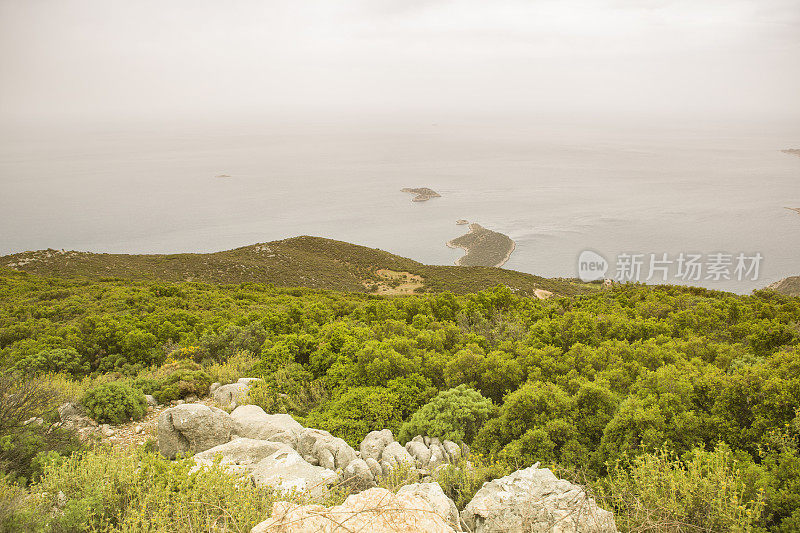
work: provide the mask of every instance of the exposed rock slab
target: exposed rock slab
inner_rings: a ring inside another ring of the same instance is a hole
[[[349,496],[342,505],[329,508],[318,505],[299,506],[288,502],[276,502],[273,506],[272,517],[252,528],[251,533],[299,533],[304,532],[345,533],[360,532],[387,533],[450,533],[455,531],[448,523],[449,515],[443,516],[437,512],[438,506],[434,506],[423,496],[413,490],[409,490],[395,494],[383,488],[374,488]]]
[[[283,443],[280,449],[257,463],[252,469],[250,473],[252,479],[256,485],[270,486],[279,490],[303,492],[307,492],[316,497],[322,496],[329,486],[338,481],[338,475],[333,471],[320,466],[312,465],[306,461],[293,449]]]
[[[230,415],[234,423],[233,434],[240,437],[262,440],[269,440],[287,443],[294,447],[297,439],[304,429],[302,425],[287,414],[267,414],[261,407],[254,405],[245,405],[237,407]]]
[[[193,459],[200,466],[210,466],[216,458],[220,458],[220,464],[238,473],[250,473],[256,466],[260,462],[276,452],[287,448],[291,449],[286,444],[278,442],[245,438],[235,438],[229,442],[219,445],[194,455]]]
[[[537,464],[485,484],[461,513],[462,522],[467,530],[476,533],[498,533],[502,532],[519,533],[539,532],[580,533],[617,533],[613,514],[598,507],[593,499],[588,496],[582,487],[558,478],[548,469],[539,469]]]

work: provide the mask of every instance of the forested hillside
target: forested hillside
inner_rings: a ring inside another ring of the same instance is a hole
[[[642,531],[655,514],[690,525],[685,529],[649,529],[655,531],[734,530],[742,524],[755,531],[800,531],[800,299],[765,290],[747,297],[692,288],[627,286],[544,300],[518,295],[505,286],[459,295],[449,292],[390,298],[359,293],[276,287],[259,283],[216,285],[196,282],[71,280],[4,271],[0,276],[0,352],[5,373],[19,384],[30,380],[80,401],[100,421],[137,418],[134,396],[152,394],[163,402],[206,393],[212,381],[229,382],[246,375],[264,379],[251,389],[249,400],[270,412],[288,412],[309,427],[323,428],[355,445],[371,430],[389,428],[401,441],[419,433],[468,443],[476,455],[475,462],[496,474],[540,462],[593,487],[599,498],[616,512],[621,530]],[[81,445],[28,424],[0,423],[0,456],[10,484],[35,491],[54,483],[60,460]],[[67,496],[98,513],[119,512],[110,522],[125,523],[120,501],[104,507],[75,487]],[[0,518],[17,526],[35,513],[17,501],[0,512]],[[434,278],[432,267],[402,263],[393,266]],[[454,499],[466,497],[470,487],[448,485]],[[730,483],[725,502],[719,500],[719,484]],[[634,506],[651,505],[643,515]]]

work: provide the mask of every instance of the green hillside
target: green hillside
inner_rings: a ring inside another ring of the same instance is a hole
[[[574,280],[550,279],[499,268],[479,267],[430,266],[380,250],[325,238],[302,236],[218,252],[205,254],[131,255],[49,250],[26,252],[0,257],[0,266],[44,276],[98,279],[114,278],[159,281],[195,281],[211,283],[242,283],[247,282],[268,283],[283,287],[301,287],[359,292],[376,292],[378,287],[397,285],[376,271],[407,272],[423,278],[421,292],[449,291],[460,294],[477,291],[504,284],[520,295],[533,295],[536,288],[562,295],[572,295],[591,291],[593,287]]]

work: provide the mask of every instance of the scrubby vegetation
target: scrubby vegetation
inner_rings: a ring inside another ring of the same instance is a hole
[[[87,414],[99,423],[121,424],[129,420],[139,420],[146,412],[146,401],[143,393],[139,389],[133,388],[126,384],[113,382],[114,383],[105,383],[91,389],[83,396],[81,402]]]
[[[549,279],[514,271],[488,267],[464,267],[424,265],[416,261],[380,250],[325,238],[302,236],[219,252],[202,254],[136,255],[47,250],[26,252],[0,257],[0,268],[7,267],[39,275],[93,279],[125,278],[158,281],[193,281],[211,283],[268,283],[283,287],[311,287],[321,289],[378,293],[380,286],[387,285],[385,274],[406,272],[422,278],[422,285],[415,292],[451,291],[455,293],[473,292],[505,284],[521,294],[532,295],[536,289],[544,289],[557,294],[569,295],[587,292],[592,288],[576,280]],[[57,292],[48,297],[58,298]]]
[[[743,296],[691,288],[628,286],[542,301],[518,295],[505,286],[463,295],[443,293],[395,298],[248,283],[217,286],[199,283],[64,280],[8,272],[0,276],[0,360],[10,372],[36,377],[69,395],[115,388],[162,395],[163,400],[205,394],[211,381],[231,382],[246,375],[263,378],[248,398],[271,412],[289,412],[306,425],[328,430],[355,446],[370,430],[388,428],[406,440],[417,433],[465,440],[481,458],[475,471],[444,470],[439,481],[462,507],[482,482],[536,462],[580,477],[606,506],[615,510],[623,531],[733,530],[792,531],[800,530],[800,299],[765,291]],[[152,457],[132,457],[114,487],[94,485],[81,490],[102,492],[65,494],[77,509],[109,501],[108,524],[127,524],[156,503],[142,501],[143,472],[198,493],[197,501],[208,502],[211,481],[185,481],[179,467]],[[21,491],[52,494],[56,486],[74,486],[111,453],[100,450],[65,459],[29,458],[26,473],[7,465]],[[231,495],[221,477],[213,484],[222,496],[212,504],[236,508],[230,513],[249,518],[241,502],[256,495]],[[14,521],[30,510],[36,499],[19,499],[9,480],[2,490]],[[166,525],[177,519],[178,495],[164,493],[158,512]],[[17,429],[0,429],[17,440]],[[69,457],[70,449],[52,451]]]

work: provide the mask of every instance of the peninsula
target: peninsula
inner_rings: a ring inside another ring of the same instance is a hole
[[[800,208],[796,208],[786,207],[784,208],[791,211],[795,211],[796,213],[800,214]]]
[[[800,156],[800,149],[784,149],[786,150],[782,150],[782,152],[791,155]]]
[[[428,200],[432,198],[440,197],[441,195],[431,189],[426,187],[420,188],[404,188],[400,190],[403,192],[410,193],[416,195],[412,199],[413,202],[423,202]]]
[[[515,242],[506,235],[485,228],[476,223],[471,223],[469,227],[469,232],[446,243],[449,248],[461,248],[465,250],[466,254],[454,263],[458,266],[478,266],[499,267],[506,263],[515,248]]]

